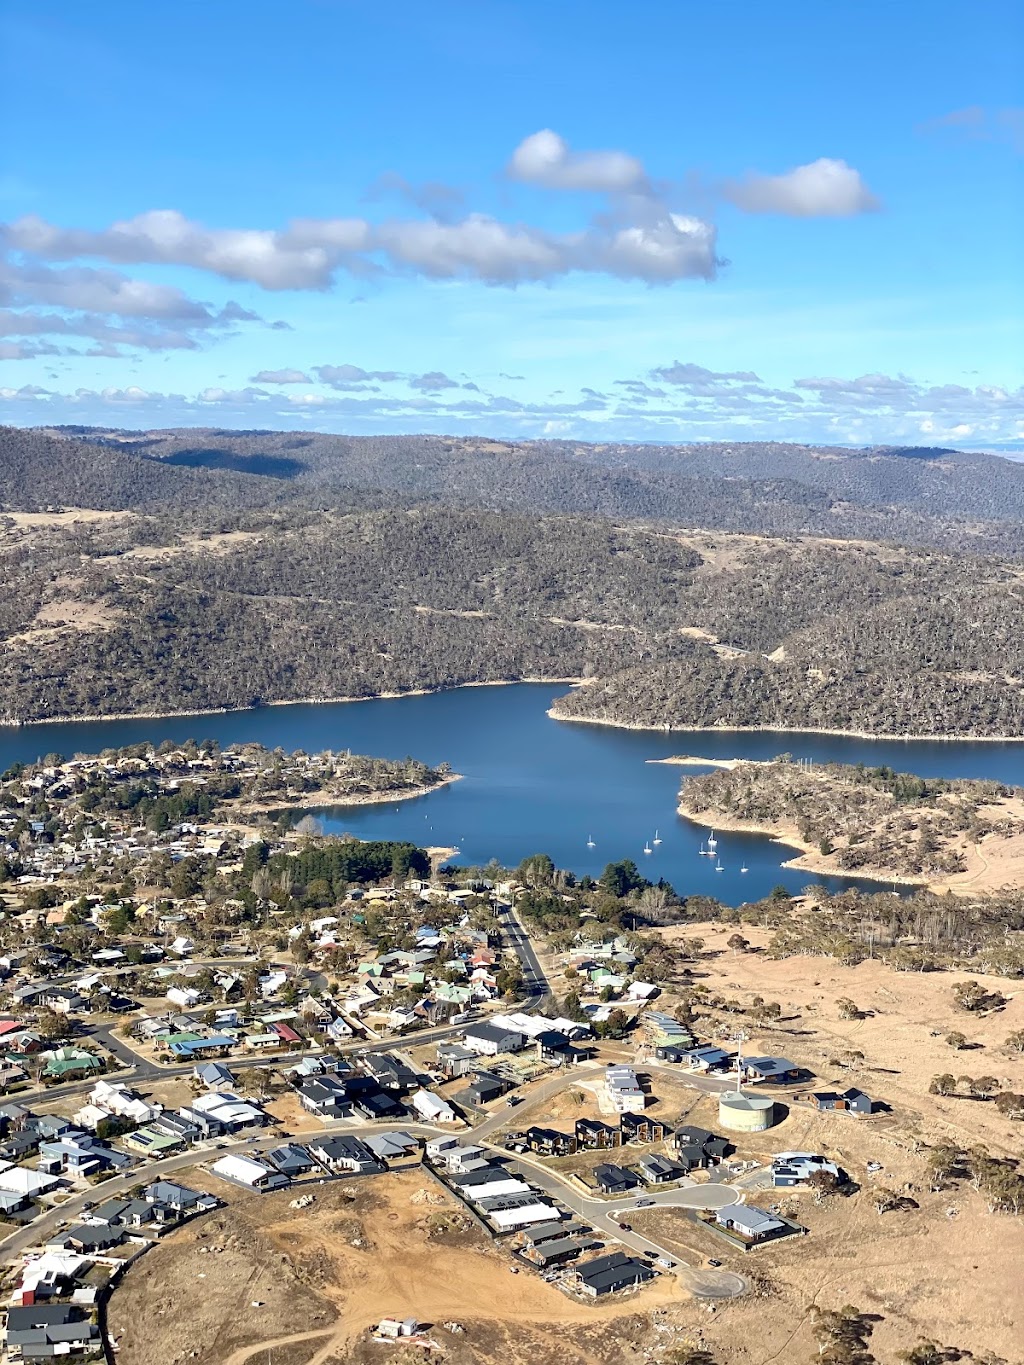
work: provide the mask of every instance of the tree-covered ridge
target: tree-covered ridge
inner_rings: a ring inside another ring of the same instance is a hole
[[[850,448],[759,442],[641,445],[563,441],[497,441],[474,437],[406,436],[355,437],[317,433],[201,429],[131,432],[74,427],[33,433],[0,427],[0,507],[32,510],[58,505],[170,512],[267,508],[348,509],[424,503],[671,523],[767,534],[877,539],[994,553],[1024,554],[1024,469],[999,457],[938,449]]]
[[[243,707],[279,700],[372,695],[532,677],[592,681],[556,705],[558,715],[649,726],[763,726],[909,734],[1017,735],[1024,731],[1024,582],[1017,564],[887,546],[807,539],[781,541],[711,532],[676,532],[563,517],[534,517],[441,508],[343,514],[293,509],[204,518],[125,515],[0,526],[0,564],[11,587],[0,607],[0,625],[8,646],[0,661],[0,717],[21,721],[52,716]]]
[[[246,707],[271,701],[352,697],[527,678],[582,679],[591,683],[556,704],[560,716],[635,725],[803,728],[882,734],[1024,735],[1024,579],[1018,562],[844,539],[673,530],[666,523],[672,503],[648,509],[650,521],[539,514],[544,497],[524,512],[487,509],[489,468],[498,460],[514,482],[534,467],[584,473],[603,459],[618,479],[623,461],[734,469],[744,459],[762,473],[775,461],[854,480],[889,493],[889,465],[909,470],[909,501],[924,507],[940,479],[993,474],[982,458],[930,452],[923,458],[785,447],[596,449],[402,438],[392,445],[280,434],[189,433],[240,459],[247,448],[308,464],[311,480],[168,462],[189,455],[182,433],[99,444],[6,432],[0,438],[15,449],[13,490],[21,498],[37,471],[69,461],[64,499],[91,497],[105,507],[103,489],[122,487],[122,502],[149,510],[0,516],[0,570],[9,586],[0,605],[0,720]],[[455,483],[430,506],[406,506],[419,454],[433,472],[463,468],[463,507],[453,507]],[[204,496],[158,490],[148,503],[122,465],[127,460],[153,467],[156,480],[200,479]],[[367,482],[374,466],[402,492],[374,492]],[[568,475],[561,506],[578,506]],[[354,497],[377,504],[375,510],[351,510]],[[25,453],[46,440],[47,461]],[[292,495],[299,484],[319,497]]]
[[[686,777],[680,790],[680,811],[709,824],[751,826],[793,839],[818,852],[835,870],[931,878],[965,871],[967,850],[990,837],[1004,841],[1024,835],[1024,792],[993,781],[927,779],[881,767],[799,763],[785,755],[769,763],[739,761],[732,768]]]

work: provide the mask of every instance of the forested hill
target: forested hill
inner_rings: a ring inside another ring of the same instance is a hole
[[[338,436],[309,433],[198,429],[130,433],[87,428],[29,432],[0,428],[0,507],[30,511],[56,504],[114,509],[233,510],[288,507],[350,509],[429,503],[649,521],[775,535],[810,535],[886,541],[1024,556],[1024,467],[996,456],[928,448],[875,448],[855,450],[764,442],[660,446],[543,441],[510,443],[475,438]]]
[[[637,448],[410,438],[356,439],[273,433],[28,433],[0,429],[0,642],[0,720],[250,706],[275,700],[356,696],[532,677],[588,681],[556,706],[558,715],[620,724],[803,727],[884,734],[1024,736],[1024,469],[1000,459],[940,451],[829,452],[786,446]],[[907,506],[869,503],[904,486]]]
[[[356,513],[265,510],[203,531],[192,517],[127,513],[0,514],[0,568],[7,588],[0,600],[0,719],[248,706],[275,700],[353,696],[533,677],[589,679],[558,706],[561,714],[626,724],[807,726],[888,734],[1024,735],[1024,565],[856,542],[660,530],[600,521],[433,507]]]

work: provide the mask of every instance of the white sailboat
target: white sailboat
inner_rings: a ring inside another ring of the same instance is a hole
[[[704,841],[702,841],[699,851],[699,856],[706,856],[707,852],[705,846]]]
[[[650,855],[653,851],[649,843],[645,843],[643,850],[644,854]]]
[[[715,872],[720,872],[724,871],[723,865],[718,861],[715,868]]]
[[[654,846],[660,845],[662,841],[660,837],[657,828],[655,834],[653,841]]]
[[[707,845],[709,852],[713,855],[717,847],[717,840],[713,830],[712,831],[707,840]]]
[[[593,841],[592,836],[588,835],[588,838],[586,846],[589,848],[595,848],[595,841]]]
[[[746,865],[742,865],[740,869],[741,874],[742,873],[747,873],[749,869]]]

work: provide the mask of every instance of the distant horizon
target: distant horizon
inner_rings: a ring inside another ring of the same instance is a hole
[[[393,431],[361,431],[289,426],[234,427],[203,423],[156,424],[146,426],[121,426],[111,422],[22,422],[2,420],[0,426],[23,430],[106,431],[143,435],[153,433],[203,431],[235,436],[250,433],[370,439],[377,437],[449,439],[463,441],[503,442],[512,445],[569,443],[597,448],[606,445],[656,446],[665,448],[726,444],[732,446],[774,444],[811,448],[854,450],[889,448],[896,450],[921,449],[949,450],[954,453],[991,455],[1017,461],[1024,458],[1024,437],[1010,439],[1001,447],[942,442],[935,444],[923,441],[911,442],[811,440],[765,435],[754,437],[697,436],[673,439],[663,437],[655,439],[619,437],[613,440],[598,437],[534,436],[478,431],[455,432],[439,430]]]

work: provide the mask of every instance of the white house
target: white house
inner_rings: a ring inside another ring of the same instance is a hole
[[[194,941],[186,936],[179,936],[169,945],[169,951],[179,957],[183,958],[192,954],[195,949]]]
[[[616,1113],[632,1112],[645,1107],[646,1099],[635,1072],[630,1066],[612,1064],[606,1068],[605,1085],[609,1101]]]
[[[428,1090],[421,1089],[411,1095],[410,1100],[411,1105],[418,1115],[428,1122],[451,1123],[456,1122],[456,1115],[450,1104]]]
[[[558,1211],[550,1204],[539,1202],[517,1208],[491,1210],[487,1215],[488,1219],[497,1230],[503,1232],[537,1223],[558,1219]]]
[[[270,1167],[259,1161],[249,1157],[231,1154],[217,1160],[211,1167],[213,1173],[233,1182],[253,1189],[265,1187],[276,1173]]]
[[[180,1009],[186,1010],[191,1009],[198,1005],[202,999],[202,993],[196,988],[173,986],[166,991],[166,999]]]

